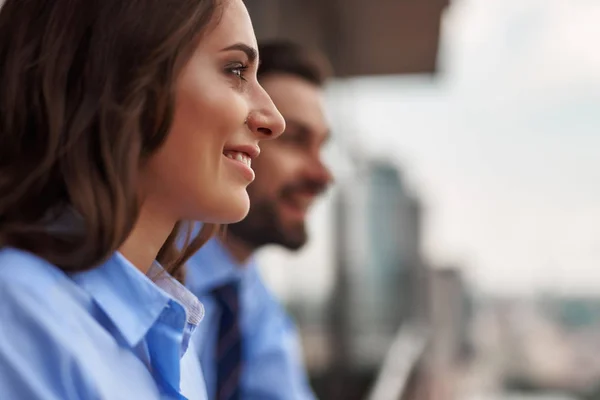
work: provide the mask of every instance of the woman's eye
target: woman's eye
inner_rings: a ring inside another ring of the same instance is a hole
[[[247,66],[246,66],[242,64],[238,64],[240,65],[235,65],[228,68],[229,72],[237,77],[242,80],[246,80],[245,77],[245,71],[247,70]]]

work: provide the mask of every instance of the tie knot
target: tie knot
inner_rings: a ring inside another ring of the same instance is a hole
[[[215,299],[220,305],[223,309],[232,313],[236,313],[239,308],[239,282],[233,282],[220,286],[213,290],[213,295]]]

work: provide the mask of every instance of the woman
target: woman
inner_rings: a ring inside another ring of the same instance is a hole
[[[201,376],[194,361],[184,361],[190,333],[201,318],[201,306],[191,294],[163,272],[156,259],[173,275],[210,234],[211,224],[237,222],[247,214],[250,203],[245,189],[254,177],[249,161],[258,155],[258,141],[277,137],[284,130],[284,121],[256,79],[256,41],[246,9],[240,0],[6,0],[0,11],[0,255],[0,399],[159,399],[202,398]],[[183,221],[204,221],[203,232],[179,253],[175,249]]]

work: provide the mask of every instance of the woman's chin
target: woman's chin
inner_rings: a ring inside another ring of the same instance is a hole
[[[223,218],[223,221],[220,222],[220,224],[231,224],[236,223],[241,221],[247,216],[249,211],[249,207],[243,207],[245,208],[241,208],[235,212],[233,212],[229,215]]]

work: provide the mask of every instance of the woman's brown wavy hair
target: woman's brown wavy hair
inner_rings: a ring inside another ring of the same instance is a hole
[[[140,167],[164,142],[169,132],[174,113],[175,82],[201,36],[220,18],[220,0],[6,0],[0,9],[0,247],[11,246],[34,253],[68,272],[82,271],[100,264],[119,248],[131,232],[138,215],[137,177]],[[199,235],[192,240],[189,233],[183,250],[178,252],[179,230],[186,224],[177,224],[157,258],[173,274],[217,229],[212,225],[205,225]]]

